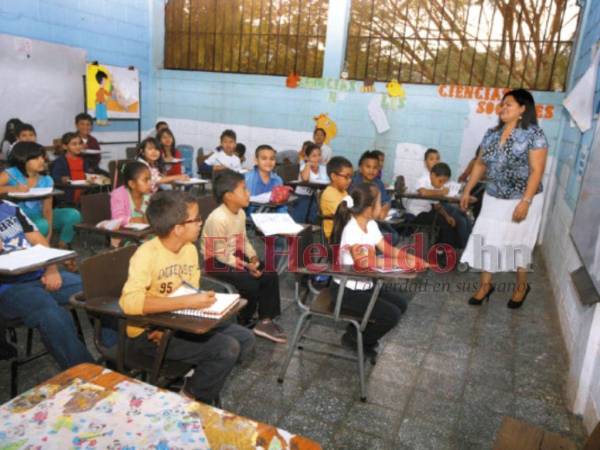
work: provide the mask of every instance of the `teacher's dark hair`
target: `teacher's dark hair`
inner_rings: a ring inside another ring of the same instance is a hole
[[[530,92],[524,89],[515,89],[505,93],[502,99],[503,100],[509,96],[513,97],[518,104],[525,107],[525,109],[520,119],[517,124],[517,127],[524,129],[528,128],[532,125],[538,125],[535,104],[534,98]],[[500,129],[505,125],[500,118],[497,129]]]

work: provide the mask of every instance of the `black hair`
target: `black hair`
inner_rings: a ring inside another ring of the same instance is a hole
[[[95,75],[95,78],[99,85],[100,84],[101,84],[104,79],[108,79],[108,74],[105,72],[101,70],[98,70]]]
[[[147,165],[139,161],[132,161],[125,164],[122,169],[123,181],[124,185],[129,189],[128,181],[135,181],[139,177],[141,173],[145,171],[150,171]]]
[[[349,194],[353,201],[353,205],[350,209],[346,200],[343,200],[338,206],[333,221],[333,229],[330,240],[331,245],[340,244],[342,234],[345,227],[353,215],[360,214],[367,208],[374,205],[378,194],[378,190],[376,186],[371,183],[361,183],[352,188]]]
[[[358,165],[361,166],[364,161],[368,159],[376,160],[378,164],[379,163],[379,159],[377,155],[374,151],[368,150],[367,150],[360,157]]]
[[[155,125],[155,129],[158,130],[158,128],[162,125],[167,125],[168,128],[168,123],[165,121],[157,121]]]
[[[352,169],[353,167],[351,162],[347,158],[340,156],[333,156],[329,161],[326,166],[327,174],[331,180],[331,173],[339,173],[339,171],[346,167]]]
[[[74,132],[67,132],[62,135],[61,140],[62,144],[66,146],[75,138],[79,138],[81,139],[78,133]]]
[[[432,148],[428,148],[425,153],[424,156],[424,160],[428,160],[427,159],[430,154],[439,154],[440,152],[436,149]]]
[[[188,205],[197,203],[196,198],[189,192],[172,190],[173,191],[160,191],[154,194],[151,198],[146,211],[148,221],[156,235],[160,237],[167,237],[177,224],[183,224],[188,218]]]
[[[328,136],[327,135],[326,130],[320,127],[316,127],[313,132],[313,136],[315,135],[317,131],[321,131],[324,135],[324,136]]]
[[[17,142],[14,146],[10,154],[9,161],[10,165],[17,168],[25,177],[29,177],[26,170],[26,163],[30,160],[35,159],[41,156],[45,156],[43,146],[35,142]]]
[[[385,153],[383,151],[376,149],[370,151],[377,156],[379,158],[381,156],[385,157]]]
[[[220,136],[220,141],[222,142],[225,137],[228,137],[234,140],[235,141],[237,141],[237,137],[235,132],[234,131],[230,129],[227,129],[223,131]]]
[[[246,152],[246,146],[242,143],[237,143],[236,146],[235,152],[240,158],[244,156]]]
[[[93,119],[91,115],[87,113],[83,112],[84,113],[80,113],[75,116],[75,124],[79,123],[81,121],[88,121],[91,123],[93,123]]]
[[[244,181],[245,179],[243,175],[237,172],[228,169],[218,172],[213,181],[213,194],[216,201],[219,204],[223,203],[223,199],[226,193],[232,192],[236,189],[240,182]]]
[[[3,142],[6,141],[11,144],[15,142],[17,138],[17,134],[16,132],[18,128],[22,122],[19,118],[11,118],[6,122],[5,131],[3,139]]]
[[[316,144],[310,141],[307,141],[308,143],[304,149],[304,153],[306,157],[309,157],[313,151],[314,152],[316,150],[320,150],[321,148]]]
[[[305,152],[308,145],[313,144],[313,141],[307,140],[308,141],[304,141],[302,145],[302,151],[304,151]]]
[[[171,148],[174,150],[176,147],[176,142],[175,137],[172,131],[168,128],[163,129],[157,133],[156,140],[159,149],[163,150],[163,146],[161,142],[163,134],[169,134],[171,137],[173,142]]]
[[[17,138],[23,131],[30,131],[37,135],[37,134],[34,127],[30,124],[21,122],[18,126],[16,130],[16,134]]]
[[[142,140],[138,146],[137,153],[137,157],[142,159],[150,164],[146,159],[144,155],[144,151],[147,145],[150,144],[154,145],[155,148],[159,150],[160,154],[159,158],[156,163],[156,166],[162,174],[164,170],[164,159],[162,153],[160,151],[160,147],[156,139],[152,137],[148,137]]]
[[[451,176],[451,170],[448,164],[441,162],[439,162],[432,167],[431,172],[432,173],[437,176],[444,176],[450,178]]]
[[[274,152],[275,154],[277,153],[275,149],[269,145],[267,144],[262,144],[258,146],[255,151],[255,158],[258,159],[258,154],[259,156],[260,151],[267,150]]]
[[[533,125],[538,125],[534,98],[530,92],[524,89],[519,88],[506,92],[501,100],[503,101],[509,96],[513,97],[518,104],[525,107],[525,109],[520,118],[517,124],[518,128],[526,129]],[[499,121],[496,130],[500,129],[505,125],[499,117]]]

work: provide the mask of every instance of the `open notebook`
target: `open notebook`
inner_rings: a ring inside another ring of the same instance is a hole
[[[13,251],[0,255],[0,270],[7,272],[12,272],[32,266],[45,263],[71,254],[75,257],[75,252],[70,250],[64,250],[51,248],[41,245],[36,245],[26,249]]]
[[[173,311],[176,314],[187,315],[206,318],[219,319],[225,315],[238,304],[240,298],[239,294],[234,294],[216,293],[216,302],[208,308],[200,309],[185,309]],[[168,297],[177,297],[187,295],[192,295],[197,293],[198,291],[183,285]]]

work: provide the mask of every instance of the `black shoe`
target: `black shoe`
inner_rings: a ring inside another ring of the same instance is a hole
[[[495,291],[495,287],[493,284],[485,296],[481,299],[478,299],[473,296],[468,300],[468,304],[471,305],[478,306],[482,305],[485,301],[489,301],[491,294]]]
[[[514,301],[511,297],[507,303],[507,307],[511,309],[517,309],[521,307],[525,301],[530,290],[531,289],[529,284],[527,284],[527,289],[526,287],[525,293],[521,301]]]

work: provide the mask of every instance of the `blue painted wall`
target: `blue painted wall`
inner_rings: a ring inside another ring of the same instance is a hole
[[[135,65],[140,71],[142,86],[142,115],[144,129],[153,124],[153,108],[145,105],[153,105],[153,99],[150,80],[150,61],[151,45],[149,5],[148,0],[127,0],[121,1],[107,0],[0,0],[0,33],[9,34],[86,49],[89,62],[97,60],[101,63],[120,66]],[[116,131],[132,128],[124,124],[116,124],[102,130],[109,131]],[[84,89],[81,85],[73,89]]]
[[[576,126],[570,126],[568,117],[565,113],[565,128],[560,145],[559,161],[557,167],[557,174],[561,189],[564,193],[565,200],[571,209],[575,209],[580,187],[588,158],[597,119],[591,129],[582,134]],[[600,0],[587,0],[590,6],[588,14],[584,21],[584,28],[581,32],[581,41],[580,52],[576,57],[572,70],[573,87],[589,66],[592,55],[592,46],[600,40]],[[600,76],[598,76],[595,91],[595,105],[597,105],[600,97]]]
[[[395,110],[386,110],[391,129],[385,133],[378,134],[368,115],[367,106],[373,95],[358,92],[337,94],[336,102],[329,101],[329,90],[299,89],[286,89],[284,77],[245,75],[184,71],[160,70],[157,74],[156,84],[157,88],[156,96],[158,115],[162,117],[173,117],[231,124],[245,124],[259,127],[284,128],[295,130],[312,130],[314,126],[313,116],[326,112],[337,124],[337,136],[331,144],[335,154],[343,154],[355,162],[365,149],[377,147],[385,151],[391,164],[386,164],[386,176],[391,177],[393,157],[397,143],[410,142],[440,149],[444,158],[454,170],[458,170],[458,161],[464,126],[469,112],[468,102],[464,100],[443,98],[438,95],[437,85],[405,85],[406,95],[405,105]],[[535,94],[537,102],[559,105],[563,97],[562,93],[541,92]],[[551,143],[555,144],[558,133],[559,120],[555,119],[542,123]],[[376,83],[377,92],[386,92],[383,83]]]

